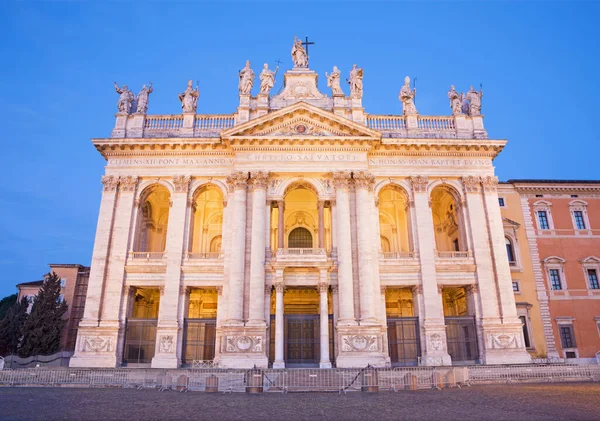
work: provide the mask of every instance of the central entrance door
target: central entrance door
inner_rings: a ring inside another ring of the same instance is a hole
[[[318,365],[320,356],[319,314],[290,314],[284,316],[284,333],[285,337],[284,346],[284,356],[287,367],[310,367]]]

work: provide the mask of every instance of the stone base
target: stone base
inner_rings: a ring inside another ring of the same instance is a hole
[[[80,327],[78,331],[77,342],[75,352],[69,363],[69,367],[80,368],[113,368],[117,367],[117,340],[119,332],[119,327],[94,327]]]
[[[151,363],[151,368],[160,368],[173,369],[179,367],[179,361],[175,355],[161,355],[159,356],[153,356]]]
[[[217,329],[217,350],[215,360],[219,367],[230,368],[252,368],[255,366],[261,368],[268,368],[268,361],[266,345],[266,326],[224,326]]]
[[[273,365],[273,369],[281,369],[285,368],[285,362],[274,362]]]
[[[319,364],[319,368],[324,369],[328,369],[332,368],[332,366],[331,362],[320,362]]]
[[[487,350],[482,357],[483,362],[485,365],[508,364],[531,364],[531,357],[528,352],[524,349],[515,349],[513,350]]]
[[[364,326],[340,326],[338,323],[337,330],[337,336],[339,347],[339,351],[336,360],[336,366],[339,368],[362,368],[368,365],[376,367],[388,367],[391,365],[389,356],[384,351],[384,337],[386,330],[382,325]]]
[[[217,363],[219,368],[231,368],[250,369],[254,367],[261,368],[268,368],[268,359],[266,356],[256,355],[245,355],[241,354],[239,355],[222,355],[215,358],[215,363]],[[273,368],[278,368],[274,366]]]
[[[481,358],[484,364],[488,365],[497,364],[524,364],[531,363],[531,357],[524,345],[522,327],[519,322],[514,323],[508,323],[501,325],[493,325],[483,326],[483,335],[485,342],[485,348],[481,354]]]

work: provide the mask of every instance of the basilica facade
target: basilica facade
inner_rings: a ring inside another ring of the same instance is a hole
[[[283,74],[283,90],[271,96],[276,74],[265,65],[257,95],[252,95],[255,76],[249,62],[239,73],[239,108],[230,115],[196,114],[199,91],[191,84],[179,96],[183,113],[175,115],[147,115],[151,85],[135,96],[127,87],[115,87],[120,95],[115,127],[110,137],[92,140],[107,162],[84,314],[80,324],[72,367],[181,367],[209,361],[221,367],[356,367],[373,366],[526,363],[530,360],[516,307],[493,161],[507,141],[489,139],[481,116],[481,93],[471,89],[465,96],[450,88],[451,116],[424,116],[417,112],[408,77],[400,92],[402,115],[373,115],[363,109],[363,70],[354,66],[349,76],[350,96],[342,92],[338,68],[327,76],[330,95],[321,92],[301,42],[295,42],[292,56],[294,67]]]

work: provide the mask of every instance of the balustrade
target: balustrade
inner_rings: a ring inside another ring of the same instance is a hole
[[[405,130],[406,126],[405,117],[400,115],[396,116],[392,115],[368,115],[366,119],[366,125],[370,128],[381,131]]]
[[[418,126],[421,130],[434,131],[454,131],[455,129],[454,117],[450,116],[418,116]]]
[[[203,130],[221,130],[233,127],[235,120],[233,115],[196,115],[194,126],[196,129]]]
[[[146,131],[154,131],[177,130],[183,128],[183,122],[184,120],[182,115],[152,115],[146,117],[145,123],[144,127]]]
[[[411,251],[409,252],[382,252],[381,254],[384,259],[411,259],[416,257],[416,253]]]
[[[223,253],[221,252],[210,252],[198,253],[188,252],[186,256],[186,258],[191,260],[196,259],[223,259]]]
[[[472,253],[469,251],[437,251],[437,257],[441,259],[461,259],[468,258],[472,257]]]
[[[164,258],[166,253],[162,252],[130,252],[130,257],[135,260],[159,260]]]
[[[277,255],[326,255],[326,252],[324,248],[281,248],[277,250]]]

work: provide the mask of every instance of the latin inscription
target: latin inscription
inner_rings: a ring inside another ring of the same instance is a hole
[[[456,166],[492,167],[491,160],[477,159],[456,159],[434,158],[369,158],[369,165],[374,166],[441,166],[443,167]]]

